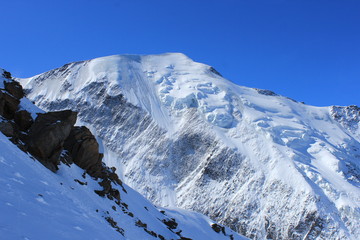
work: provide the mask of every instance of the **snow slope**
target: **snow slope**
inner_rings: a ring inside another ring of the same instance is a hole
[[[180,207],[201,212],[243,234],[254,239],[317,239],[358,239],[360,235],[360,162],[360,149],[359,110],[356,106],[344,107],[319,107],[309,106],[266,90],[254,89],[238,86],[225,79],[210,66],[195,62],[180,53],[157,55],[117,55],[68,64],[60,68],[20,81],[28,93],[28,97],[45,110],[59,110],[69,108],[79,111],[80,121],[87,126],[101,139],[108,165],[115,165],[125,182],[155,203],[163,206]]]
[[[127,211],[133,213],[133,217],[121,211],[113,209],[114,202],[106,198],[102,198],[94,193],[94,189],[100,189],[99,184],[86,174],[85,180],[82,176],[84,171],[75,165],[68,166],[61,165],[59,171],[55,174],[50,171],[30,156],[21,151],[7,139],[4,135],[0,132],[0,183],[2,187],[0,191],[0,229],[1,239],[112,239],[156,239],[135,224],[139,220],[148,225],[148,229],[162,235],[166,239],[179,239],[177,235],[169,229],[159,220],[174,217],[179,224],[177,230],[182,230],[182,235],[194,239],[230,239],[229,237],[215,232],[209,227],[214,222],[199,214],[182,210],[177,211],[164,209],[166,216],[140,195],[125,185],[127,193],[121,192],[122,201],[128,204]],[[115,231],[105,219],[111,216],[124,231],[124,236]],[[228,235],[233,234],[233,239],[245,239],[226,229]],[[81,185],[75,180],[86,181],[87,185]]]

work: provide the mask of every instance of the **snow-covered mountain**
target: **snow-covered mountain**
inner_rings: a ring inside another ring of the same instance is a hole
[[[360,239],[360,110],[357,106],[341,107],[316,107],[303,104],[269,91],[238,86],[225,79],[213,68],[207,65],[194,62],[183,54],[172,53],[159,55],[118,55],[67,64],[60,68],[26,79],[19,80],[27,92],[27,96],[43,109],[50,110],[72,109],[79,112],[79,122],[91,129],[101,142],[107,164],[118,168],[118,173],[125,182],[156,204],[165,207],[179,207],[200,212],[253,239]]]
[[[33,128],[41,125],[39,118],[44,122],[44,116],[54,116],[59,114],[51,113],[46,113],[35,106],[27,99],[23,95],[20,85],[9,78],[10,74],[0,69],[0,218],[0,239],[9,240],[26,239],[47,240],[51,239],[64,240],[102,239],[106,240],[121,239],[137,240],[142,239],[179,239],[186,240],[207,239],[242,240],[246,239],[226,227],[219,225],[201,214],[179,209],[173,209],[157,208],[137,192],[121,182],[114,173],[109,171],[111,178],[99,177],[90,177],[91,172],[69,162],[60,164],[55,173],[49,170],[41,159],[29,153],[30,149],[29,143],[31,139]],[[45,144],[51,145],[52,139],[56,138],[54,129],[59,133],[60,128],[66,129],[65,123],[59,119],[55,119],[51,124],[45,124],[41,130],[50,133],[45,138]],[[83,144],[78,153],[83,154],[86,149]],[[79,142],[91,141],[88,134],[86,139],[80,139]],[[32,122],[29,126],[23,127],[25,122]],[[28,121],[25,112],[29,113],[28,117],[33,119]],[[110,170],[102,166],[103,171]]]

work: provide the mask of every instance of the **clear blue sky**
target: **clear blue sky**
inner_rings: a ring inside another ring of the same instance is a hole
[[[356,0],[209,0],[37,0],[9,0],[0,2],[0,37],[0,67],[7,69],[17,77],[28,77],[58,67],[69,62],[116,54],[154,54],[168,52],[182,52],[194,60],[211,65],[217,69],[223,76],[240,85],[273,90],[278,93],[316,106],[360,104],[360,1]]]

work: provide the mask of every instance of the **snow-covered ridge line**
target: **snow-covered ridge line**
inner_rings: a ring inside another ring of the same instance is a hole
[[[316,107],[300,103],[265,90],[253,89],[235,85],[212,71],[210,66],[194,62],[182,54],[165,54],[163,55],[125,56],[119,55],[95,59],[70,65],[21,81],[28,92],[29,98],[45,109],[58,110],[70,107],[78,111],[80,120],[95,132],[102,142],[109,164],[116,166],[124,181],[155,203],[164,206],[175,206],[199,211],[251,238],[260,239],[268,238],[299,239],[303,238],[356,239],[360,234],[358,229],[360,168],[359,163],[360,140],[357,116],[359,112],[356,108]]]

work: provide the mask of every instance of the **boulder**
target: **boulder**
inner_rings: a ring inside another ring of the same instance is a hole
[[[5,108],[5,101],[3,97],[3,94],[0,90],[0,116],[4,116]]]
[[[17,99],[20,99],[24,97],[24,92],[22,87],[18,82],[14,81],[4,81],[5,90],[7,91],[13,96]]]
[[[0,115],[8,119],[13,119],[15,113],[18,109],[18,104],[19,106],[20,101],[11,95],[7,93],[0,90]]]
[[[35,121],[32,125],[29,130],[27,143],[29,152],[34,156],[47,167],[51,170],[56,171],[59,163],[59,158],[62,151],[64,142],[68,137],[72,128],[76,121],[77,117],[77,113],[69,110],[65,110],[67,111],[51,112],[39,114]]]
[[[14,120],[17,125],[18,125],[19,130],[24,131],[28,130],[30,128],[34,121],[33,120],[30,113],[25,110],[22,110],[15,112],[14,116]]]
[[[81,127],[73,127],[69,135],[64,144],[64,148],[70,153],[73,160],[75,164],[76,164],[80,167],[88,172],[91,176],[98,177],[101,173],[103,169],[102,163],[102,159],[103,155],[99,153],[99,145],[97,141],[88,128],[83,126]]]
[[[0,124],[0,132],[2,132],[5,136],[9,137],[13,137],[15,133],[14,130],[14,129],[11,123],[6,121],[1,121]]]

